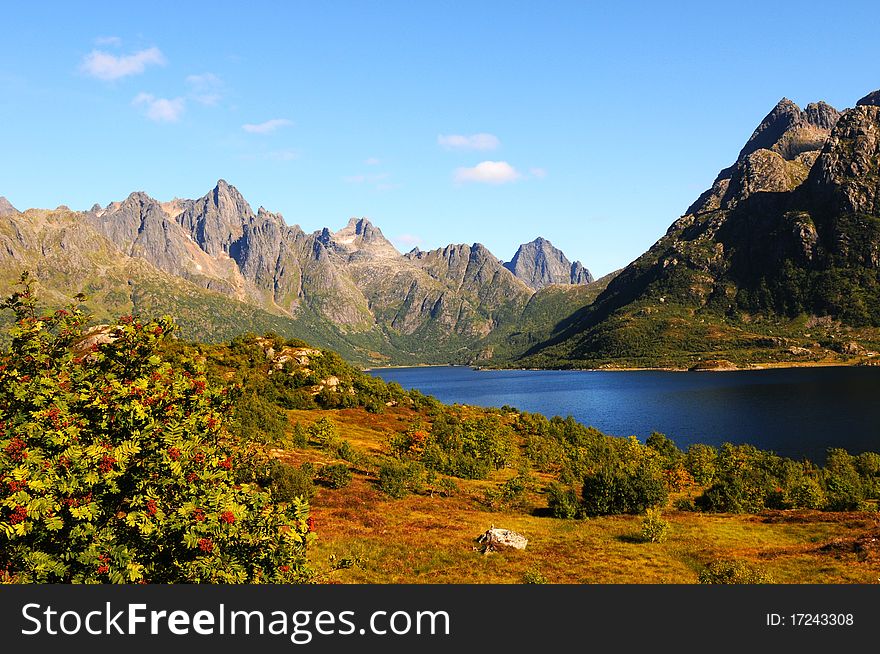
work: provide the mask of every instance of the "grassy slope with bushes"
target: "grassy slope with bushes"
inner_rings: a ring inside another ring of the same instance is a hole
[[[361,373],[330,351],[311,358],[305,367],[287,363],[279,370],[267,353],[306,346],[277,336],[247,336],[225,346],[180,346],[198,350],[215,382],[242,384],[238,421],[241,439],[262,442],[271,459],[262,480],[279,493],[301,493],[312,498],[312,512],[318,534],[317,555],[347,562],[338,578],[354,582],[520,582],[538,568],[549,582],[691,582],[745,579],[785,582],[869,582],[880,574],[880,552],[870,539],[880,532],[876,503],[880,495],[880,455],[869,453],[852,456],[841,450],[830,450],[824,466],[788,459],[748,446],[693,446],[684,452],[658,433],[645,442],[607,436],[576,421],[524,413],[508,407],[497,410],[446,404]],[[473,538],[492,524],[523,532],[531,541],[526,551],[481,556],[473,550]],[[331,376],[339,381],[332,391],[320,384]]]

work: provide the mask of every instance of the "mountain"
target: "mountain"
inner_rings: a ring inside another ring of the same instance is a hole
[[[756,129],[736,159],[647,252],[624,269],[590,305],[572,314],[564,331],[532,348],[520,364],[561,366],[626,365],[688,365],[724,358],[735,362],[819,360],[836,354],[866,355],[880,346],[880,105],[880,92],[874,92],[843,113],[820,101],[803,110],[786,98],[779,102]]]
[[[262,207],[255,212],[235,187],[220,179],[212,190],[200,198],[159,201],[142,192],[131,193],[126,199],[78,213],[61,206],[54,211],[36,210],[5,215],[0,223],[0,259],[6,274],[0,276],[0,291],[7,292],[23,268],[30,269],[49,298],[58,303],[83,290],[91,297],[89,308],[101,319],[116,313],[167,313],[183,316],[184,336],[205,340],[226,339],[238,333],[271,330],[335,349],[354,362],[373,364],[469,362],[479,351],[491,356],[490,337],[513,332],[536,293],[480,243],[451,245],[431,251],[398,252],[377,227],[364,218],[353,218],[339,232],[325,228],[309,234]],[[544,326],[530,322],[542,335],[574,309],[566,301],[541,301]],[[561,262],[569,270],[560,282],[584,284],[590,274],[547,243],[546,261]],[[550,291],[548,297],[563,297]]]
[[[588,284],[594,281],[589,271],[578,261],[573,263],[569,261],[563,252],[555,247],[546,239],[539,237],[529,243],[520,245],[512,260],[503,265],[533,290],[537,290],[552,284]]]
[[[10,215],[18,213],[17,209],[8,201],[6,197],[0,196],[0,216]]]

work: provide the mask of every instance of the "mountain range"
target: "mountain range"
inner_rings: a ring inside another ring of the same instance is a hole
[[[345,356],[362,363],[444,362],[470,360],[489,338],[519,326],[531,302],[554,305],[562,319],[569,297],[556,286],[586,286],[594,280],[582,263],[571,261],[543,237],[520,247],[510,263],[502,262],[480,243],[451,245],[432,251],[413,250],[402,255],[369,220],[352,218],[342,230],[307,233],[261,206],[255,213],[235,187],[222,180],[205,197],[161,202],[137,191],[124,200],[77,213],[66,208],[18,212],[4,199],[0,204],[0,260],[4,260],[4,292],[21,269],[29,268],[49,296],[58,303],[83,290],[90,298],[89,307],[101,320],[117,313],[173,313],[188,337],[209,340],[226,339],[244,331],[276,331],[340,350]],[[554,303],[552,298],[565,296],[565,302]]]
[[[138,191],[122,201],[80,212],[67,209],[19,211],[0,197],[0,291],[8,291],[24,268],[32,272],[47,303],[59,304],[84,291],[97,321],[127,313],[174,314],[187,337],[209,341],[226,340],[246,331],[272,331],[327,347],[360,364],[468,363],[546,367],[706,366],[761,362],[802,363],[860,358],[868,362],[880,348],[880,92],[873,92],[842,112],[821,101],[802,108],[784,97],[760,123],[734,160],[650,249],[620,271],[598,280],[542,237],[520,246],[509,262],[501,261],[480,243],[400,253],[369,220],[352,218],[342,230],[307,232],[262,207],[255,212],[236,189],[222,180],[204,197],[160,202]]]

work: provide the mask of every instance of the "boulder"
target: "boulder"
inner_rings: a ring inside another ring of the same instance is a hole
[[[478,537],[476,542],[482,547],[478,548],[485,554],[492,551],[497,551],[507,549],[513,549],[522,550],[526,548],[528,541],[523,535],[506,529],[496,528],[493,526]]]

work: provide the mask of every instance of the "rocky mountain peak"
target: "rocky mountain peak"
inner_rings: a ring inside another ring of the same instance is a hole
[[[857,101],[856,106],[880,106],[880,90],[875,90]]]
[[[191,234],[192,238],[204,251],[213,256],[229,255],[234,244],[242,237],[244,225],[254,218],[254,213],[239,191],[221,178],[212,190],[202,198],[184,203],[183,211],[174,219]]]
[[[0,216],[10,215],[19,213],[17,209],[8,201],[6,197],[0,195]]]
[[[821,129],[830,131],[836,124],[840,117],[841,113],[833,107],[823,101],[813,103],[809,103],[804,110],[804,115],[808,123]]]
[[[788,98],[782,98],[760,123],[740,152],[735,163],[719,173],[711,188],[705,192],[688,208],[686,215],[695,215],[719,209],[730,209],[754,193],[763,192],[778,192],[791,190],[803,182],[842,114],[833,107],[824,102],[809,103],[804,111]]]
[[[585,267],[579,262],[570,262],[563,252],[553,246],[551,242],[540,236],[529,243],[520,245],[512,260],[502,265],[533,290],[537,290],[551,284],[585,284],[593,281],[593,277]]]
[[[381,230],[373,225],[367,218],[359,218],[351,217],[345,227],[331,235],[333,244],[340,253],[351,255],[357,253],[361,256],[380,257],[399,257],[400,253],[394,247],[384,236]]]

